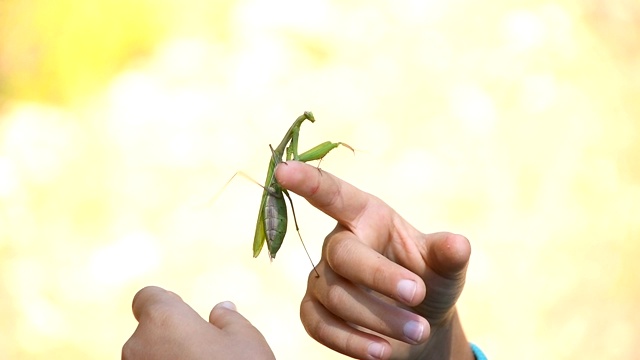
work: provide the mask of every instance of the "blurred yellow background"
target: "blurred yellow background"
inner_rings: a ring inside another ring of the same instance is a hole
[[[264,333],[279,359],[343,359],[310,339],[299,322],[298,309],[311,268],[298,240],[290,233],[275,261],[251,257],[251,244],[261,189],[247,180],[233,181],[212,206],[205,203],[239,169],[262,181],[270,155],[267,145],[277,143],[293,120],[305,110],[312,110],[318,122],[303,124],[300,145],[303,151],[325,140],[344,141],[357,148],[355,156],[345,149],[334,150],[322,163],[322,168],[385,200],[423,232],[450,231],[464,234],[472,241],[473,253],[460,311],[469,339],[480,345],[492,359],[632,359],[640,354],[636,341],[640,332],[640,241],[640,4],[635,0],[542,1],[239,1],[5,0],[0,5],[0,359],[119,359],[121,347],[137,326],[129,307],[137,289],[154,284],[177,292],[204,317],[218,301],[231,300]],[[333,228],[333,221],[295,197],[303,238],[317,262],[324,236]]]

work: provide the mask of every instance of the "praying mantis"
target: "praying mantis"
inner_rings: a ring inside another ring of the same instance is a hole
[[[282,162],[286,151],[286,160],[294,160],[305,162],[316,160],[320,160],[335,148],[341,145],[355,152],[353,148],[347,144],[340,142],[335,142],[326,141],[301,154],[298,153],[298,142],[300,127],[305,120],[316,122],[312,112],[306,111],[294,121],[280,143],[275,149],[270,145],[272,156],[269,162],[256,224],[253,246],[253,256],[258,257],[266,241],[269,258],[273,260],[281,246],[287,231],[287,209],[283,194],[288,198],[293,214],[295,226],[306,253],[315,269],[314,265],[301,237],[292,200],[287,190],[281,187],[275,177],[275,167]]]

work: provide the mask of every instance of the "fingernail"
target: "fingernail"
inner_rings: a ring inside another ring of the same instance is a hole
[[[405,279],[398,282],[397,288],[398,294],[401,299],[407,303],[411,303],[417,289],[417,285],[414,281]]]
[[[373,342],[368,347],[368,355],[369,355],[375,359],[381,359],[384,355],[384,353],[385,347],[381,344]]]
[[[419,343],[422,338],[424,331],[424,326],[420,323],[416,321],[409,321],[404,325],[403,330],[403,334],[410,340],[415,343]]]
[[[229,301],[225,301],[220,303],[216,306],[220,306],[228,309],[233,311],[237,311],[235,304]]]

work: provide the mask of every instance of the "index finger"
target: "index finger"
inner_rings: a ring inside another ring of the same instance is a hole
[[[183,301],[180,296],[170,291],[154,286],[147,286],[137,292],[133,299],[132,306],[134,317],[139,321],[151,311],[155,308],[156,305],[165,304],[173,304],[186,305]]]
[[[357,219],[367,208],[373,196],[330,174],[317,168],[298,161],[290,161],[277,165],[275,173],[278,183],[285,188],[305,198],[314,206],[347,227],[352,228]]]

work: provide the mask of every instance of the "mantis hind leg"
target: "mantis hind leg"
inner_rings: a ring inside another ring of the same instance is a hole
[[[283,188],[282,191],[285,194],[288,199],[291,206],[291,208],[294,220],[295,227],[300,239],[304,249],[312,265],[314,270],[316,273],[316,277],[320,276],[313,261],[310,256],[302,238],[300,233],[298,224],[293,203],[291,198],[287,190]]]

